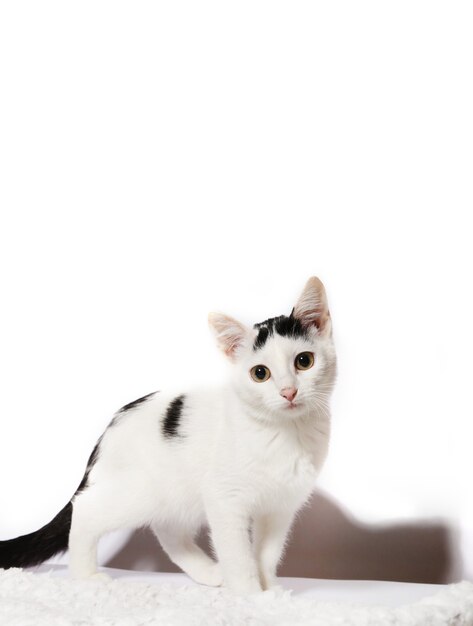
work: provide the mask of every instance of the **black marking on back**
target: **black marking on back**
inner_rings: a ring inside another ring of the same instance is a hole
[[[144,402],[148,400],[158,392],[153,392],[151,393],[146,395],[123,406],[118,412],[119,413],[123,413],[130,410],[135,408]]]
[[[128,411],[135,409],[143,403],[152,398],[157,392],[153,392],[125,405],[116,412],[113,418],[108,427],[109,428],[117,425]]]
[[[167,408],[162,426],[163,435],[167,438],[178,436],[178,430],[184,403],[185,395],[180,395],[170,402]]]
[[[76,495],[85,490],[88,485],[88,481],[91,470],[98,460],[101,442],[105,433],[104,433],[97,442],[90,456],[87,464],[85,473],[79,486],[75,494]],[[107,430],[116,425],[124,415],[127,412],[137,407],[154,396],[156,392],[152,392],[124,406],[117,412],[108,426]]]
[[[255,324],[253,328],[258,329],[258,334],[253,345],[253,350],[255,351],[262,348],[265,344],[268,338],[278,334],[282,336],[295,338],[299,337],[308,338],[308,333],[306,329],[302,324],[299,319],[294,317],[292,312],[290,316],[282,315],[274,318],[270,318],[260,323]]]
[[[99,454],[99,447],[102,440],[103,434],[96,444],[89,458],[86,469],[85,473],[79,486],[75,494],[76,496],[83,491],[88,485],[88,481],[89,475],[98,458]]]

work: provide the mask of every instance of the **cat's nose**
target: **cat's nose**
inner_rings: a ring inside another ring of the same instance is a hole
[[[285,387],[280,391],[280,395],[290,402],[292,402],[297,394],[297,389],[293,387]]]

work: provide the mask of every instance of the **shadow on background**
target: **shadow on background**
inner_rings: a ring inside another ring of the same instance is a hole
[[[459,580],[461,576],[461,561],[457,545],[458,541],[453,529],[442,522],[429,520],[409,523],[386,525],[373,525],[361,524],[341,509],[339,505],[324,494],[317,493],[295,522],[284,560],[278,572],[281,576],[341,579],[385,580],[428,583],[447,583]],[[105,564],[109,567],[135,570],[173,572],[181,571],[169,559],[161,548],[150,530],[142,529],[133,533],[124,547]],[[205,531],[199,539],[200,545],[208,551],[209,541]]]

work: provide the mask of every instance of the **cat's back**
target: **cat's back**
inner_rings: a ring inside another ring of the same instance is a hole
[[[128,404],[115,414],[100,443],[100,451],[103,462],[118,468],[145,468],[149,472],[157,471],[165,464],[179,463],[185,466],[199,455],[200,450],[205,449],[208,456],[221,413],[222,397],[219,388],[186,390],[176,390],[155,392]]]
[[[212,453],[212,443],[215,421],[219,415],[220,396],[218,391],[200,390],[188,392],[175,391],[154,393],[130,403],[117,412],[96,447],[87,468],[85,488],[77,492],[74,506],[108,507],[123,525],[141,525],[157,521],[161,523],[174,523],[184,515],[186,522],[197,527],[204,521],[204,511],[202,487],[208,474]]]

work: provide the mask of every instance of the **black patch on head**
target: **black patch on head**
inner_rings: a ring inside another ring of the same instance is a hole
[[[135,408],[155,395],[156,391],[146,395],[123,406],[118,412],[119,413],[123,413],[130,410]]]
[[[167,438],[178,436],[178,430],[184,403],[185,395],[180,395],[173,400],[168,406],[164,418],[162,429],[163,435]]]
[[[268,337],[270,333],[269,327],[264,325],[264,321],[263,323],[255,325],[254,328],[258,328],[259,330],[258,334],[254,342],[253,349],[256,350],[262,348],[265,344]],[[272,320],[267,320],[270,321]]]
[[[295,318],[291,312],[290,316],[281,315],[277,317],[268,319],[263,322],[255,324],[253,328],[258,329],[258,334],[253,345],[253,350],[255,351],[262,348],[265,344],[268,338],[278,334],[282,336],[294,338],[308,338],[308,331],[302,324],[299,319]]]

